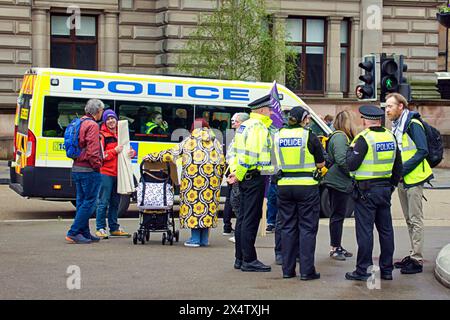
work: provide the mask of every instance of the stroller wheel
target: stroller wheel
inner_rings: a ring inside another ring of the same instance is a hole
[[[138,236],[137,232],[134,232],[133,235],[133,244],[136,245],[138,241]]]
[[[167,238],[166,233],[163,233],[162,238],[162,245],[165,245]]]
[[[179,242],[179,230],[175,231],[175,238],[176,242]]]
[[[174,238],[172,234],[169,239],[169,243],[172,247],[174,240],[173,242]]]
[[[150,239],[150,233],[151,232],[147,231],[145,236],[147,243]]]
[[[141,244],[145,244],[145,236],[144,232],[141,232],[140,234],[140,238]]]

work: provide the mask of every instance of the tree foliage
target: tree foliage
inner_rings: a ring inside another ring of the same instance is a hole
[[[178,68],[182,72],[190,75],[222,79],[243,80],[270,81],[282,77],[285,73],[287,78],[294,76],[296,66],[292,62],[293,53],[285,45],[285,35],[284,26],[274,25],[272,19],[267,13],[264,0],[221,0],[218,8],[211,14],[201,15],[197,28],[192,34],[180,57]]]

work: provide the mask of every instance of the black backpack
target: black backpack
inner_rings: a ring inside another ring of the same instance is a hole
[[[431,168],[435,167],[442,161],[443,157],[444,150],[442,138],[440,132],[434,127],[429,124],[420,117],[415,119],[419,120],[422,124],[426,135],[428,148],[428,155],[426,158]]]

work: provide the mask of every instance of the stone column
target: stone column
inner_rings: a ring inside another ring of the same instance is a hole
[[[111,72],[118,72],[118,41],[119,37],[118,32],[118,12],[105,12],[104,19],[104,38],[102,39],[104,51],[103,54],[104,67],[104,71]]]
[[[360,68],[358,68],[358,65],[361,60],[361,41],[360,18],[358,17],[353,17],[351,20],[351,34],[350,53],[349,51],[350,56],[349,87],[349,98],[356,98],[355,91],[356,86],[359,84]]]
[[[373,53],[378,54],[382,52],[382,39],[383,31],[382,33],[383,11],[383,0],[361,0],[361,23],[362,39],[361,37],[362,49],[361,56]]]
[[[340,67],[341,69],[340,60],[340,34],[341,22],[343,19],[343,17],[328,17],[328,29],[327,52],[327,77],[326,82],[327,86],[326,91],[326,97],[338,99],[344,97],[340,89]]]
[[[32,64],[33,67],[46,67],[50,66],[49,44],[50,40],[50,33],[47,27],[47,11],[44,9],[33,9],[32,12]]]

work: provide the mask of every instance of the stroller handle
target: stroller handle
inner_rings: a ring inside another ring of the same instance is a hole
[[[140,172],[141,180],[143,176],[147,171],[147,174],[150,174],[150,172],[149,170],[145,170],[144,167],[146,161],[142,161],[140,165]],[[167,163],[166,165],[167,169],[167,173],[168,177],[164,180],[171,181],[171,174],[170,163]],[[162,171],[161,169],[160,171]]]

